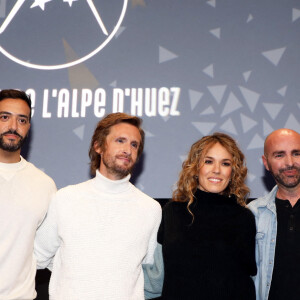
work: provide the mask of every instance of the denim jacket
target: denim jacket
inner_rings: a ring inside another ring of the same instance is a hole
[[[257,230],[256,239],[256,260],[258,272],[254,279],[256,291],[256,300],[267,300],[269,294],[274,264],[275,252],[277,229],[277,217],[276,212],[275,199],[278,188],[275,186],[270,193],[249,203],[248,207],[253,213],[255,217]]]
[[[157,246],[154,253],[154,260],[153,264],[144,264],[142,265],[144,276],[144,289],[145,299],[152,299],[161,296],[164,278],[164,266],[163,261],[162,248],[161,244],[157,243]]]

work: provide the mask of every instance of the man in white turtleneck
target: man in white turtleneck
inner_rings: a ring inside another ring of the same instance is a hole
[[[137,160],[142,153],[144,144],[144,132],[141,127],[141,119],[122,113],[115,113],[107,116],[98,123],[90,144],[91,173],[97,175],[92,179],[82,183],[64,188],[58,191],[51,202],[47,216],[37,233],[35,245],[35,253],[38,259],[38,268],[52,268],[49,290],[51,300],[81,299],[98,300],[144,300],[144,282],[142,264],[151,264],[157,243],[157,232],[161,219],[161,209],[159,203],[143,193],[129,182],[131,172]]]
[[[55,193],[56,187],[52,179],[33,165],[25,160],[20,154],[22,145],[28,134],[30,128],[31,114],[31,101],[29,96],[24,91],[14,90],[13,89],[0,91],[0,300],[7,300],[15,299],[30,300],[36,298],[35,284],[36,264],[33,254],[33,248],[35,233],[45,216],[51,196]]]

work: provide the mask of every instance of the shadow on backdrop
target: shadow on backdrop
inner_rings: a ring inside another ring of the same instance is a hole
[[[22,146],[21,150],[21,154],[24,159],[28,160],[28,158],[30,151],[31,138],[33,135],[33,129],[34,131],[32,122],[31,120],[31,125],[28,136],[27,137],[23,145]]]
[[[276,184],[276,183],[273,177],[269,171],[268,171],[264,168],[263,174],[265,175],[261,178],[265,187],[268,192],[270,192]],[[259,197],[263,195],[257,195]]]
[[[131,178],[130,181],[134,186],[138,178],[142,172],[144,167],[144,163],[146,154],[144,153],[142,153],[142,154],[135,166],[132,172]]]

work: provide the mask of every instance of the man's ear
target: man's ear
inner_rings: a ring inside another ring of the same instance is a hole
[[[96,153],[98,153],[100,156],[102,154],[102,150],[101,147],[100,147],[98,142],[96,141],[93,146],[94,149]]]
[[[263,163],[267,171],[268,170],[269,172],[269,169],[267,159],[264,154],[262,157],[262,159]]]

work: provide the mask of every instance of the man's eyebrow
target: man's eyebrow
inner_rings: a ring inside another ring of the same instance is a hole
[[[20,114],[14,114],[10,112],[2,111],[1,110],[0,115],[6,114],[4,115],[16,115],[20,117],[22,117],[28,119],[29,119],[29,116],[28,115]]]
[[[281,151],[275,151],[271,154],[274,155],[279,154],[283,154],[287,152],[283,150]]]
[[[295,149],[290,152],[295,153],[300,152],[300,149]]]

